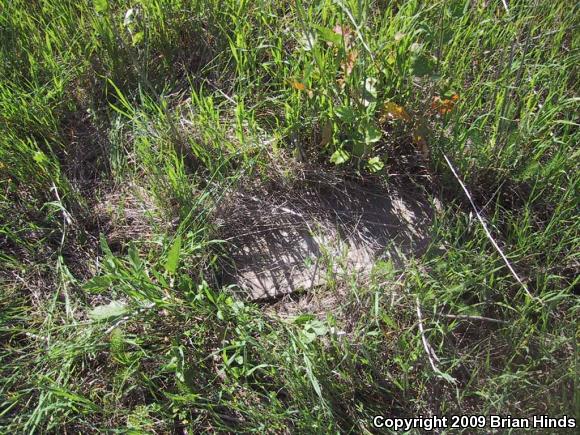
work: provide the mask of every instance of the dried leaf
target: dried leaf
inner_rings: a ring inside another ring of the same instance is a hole
[[[426,129],[423,125],[419,124],[414,129],[412,134],[413,136],[413,141],[422,155],[424,159],[428,159],[430,154],[428,144],[426,138],[426,133],[427,133]]]
[[[337,25],[334,26],[333,31],[336,35],[340,35],[344,41],[344,44],[347,50],[350,48],[354,35],[352,29],[346,26],[341,26],[337,24]]]
[[[330,142],[332,138],[332,125],[331,121],[326,121],[323,126],[321,131],[321,135],[320,146],[323,147],[327,146]]]
[[[355,50],[350,50],[347,54],[346,59],[341,63],[341,67],[344,77],[349,76],[352,72],[356,62],[358,56],[358,52]]]
[[[405,108],[391,101],[387,101],[383,106],[380,116],[380,122],[383,123],[388,120],[401,120],[409,122],[411,118],[405,109]]]
[[[431,104],[431,110],[435,111],[442,115],[445,115],[451,112],[454,107],[456,102],[459,98],[457,94],[453,94],[450,98],[443,99],[438,96],[434,97]]]
[[[344,28],[338,24],[334,26],[333,31],[335,33],[342,36],[343,35],[346,33],[350,33],[350,29],[346,28],[346,31],[342,29]]]
[[[304,91],[306,90],[306,86],[302,83],[297,81],[292,81],[291,84],[292,87],[300,91]]]

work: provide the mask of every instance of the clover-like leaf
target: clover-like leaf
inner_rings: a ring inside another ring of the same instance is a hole
[[[108,11],[109,7],[109,1],[107,0],[94,0],[94,6],[97,13],[103,13]]]
[[[342,164],[348,161],[350,157],[350,154],[345,150],[341,148],[335,151],[332,155],[330,159],[330,162],[334,163],[336,165]]]
[[[376,156],[368,160],[367,165],[368,170],[373,173],[382,170],[384,166],[384,164],[378,156]]]
[[[364,139],[366,144],[370,144],[378,142],[381,138],[382,134],[381,130],[377,128],[374,124],[370,123],[364,126]]]

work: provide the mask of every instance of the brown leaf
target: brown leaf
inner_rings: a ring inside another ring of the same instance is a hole
[[[425,126],[420,122],[414,129],[412,134],[414,143],[425,160],[428,160],[430,154],[428,144],[426,138],[427,130]]]
[[[347,50],[350,48],[354,35],[352,29],[346,26],[342,26],[338,24],[334,26],[333,31],[335,33],[342,36],[344,41],[345,46]]]
[[[326,121],[323,126],[321,131],[321,135],[320,146],[324,147],[329,144],[332,138],[332,125],[331,121]]]
[[[388,120],[401,120],[409,122],[411,118],[405,109],[405,108],[391,101],[387,101],[383,106],[380,116],[380,122],[383,123]]]
[[[302,83],[297,81],[292,81],[291,84],[292,87],[300,91],[304,91],[306,90],[306,86]]]
[[[357,58],[359,53],[355,50],[350,50],[347,54],[347,56],[345,60],[341,63],[341,68],[345,77],[350,75],[351,74],[356,63]]]
[[[457,94],[453,94],[450,99],[442,99],[438,96],[434,97],[431,104],[431,110],[436,111],[441,115],[444,115],[450,113],[454,107],[456,102],[459,98]]]

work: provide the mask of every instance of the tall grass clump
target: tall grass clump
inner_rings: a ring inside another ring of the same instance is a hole
[[[578,351],[578,254],[580,247],[578,208],[578,6],[562,0],[511,1],[229,0],[83,0],[12,1],[0,4],[0,427],[5,433],[95,432],[162,433],[233,432],[374,433],[373,416],[490,414],[579,418]],[[419,187],[439,204],[429,231],[432,240],[424,256],[406,259],[404,268],[379,260],[370,277],[348,276],[313,289],[311,301],[331,294],[332,305],[317,311],[313,302],[286,316],[276,315],[277,304],[243,300],[223,278],[228,241],[220,238],[219,206],[237,189],[276,191],[277,182],[306,183],[299,174],[304,167],[319,173],[331,172],[356,183]]]

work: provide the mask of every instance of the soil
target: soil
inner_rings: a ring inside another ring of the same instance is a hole
[[[228,282],[237,286],[240,295],[251,300],[275,299],[296,292],[309,291],[333,278],[339,278],[347,274],[368,275],[377,259],[388,258],[399,268],[406,257],[420,255],[426,248],[430,240],[428,231],[434,212],[425,192],[419,188],[383,187],[376,185],[361,185],[355,182],[342,180],[337,183],[306,185],[288,195],[259,195],[236,192],[228,205],[221,210],[222,233],[228,242],[229,256],[233,261],[226,269]]]

